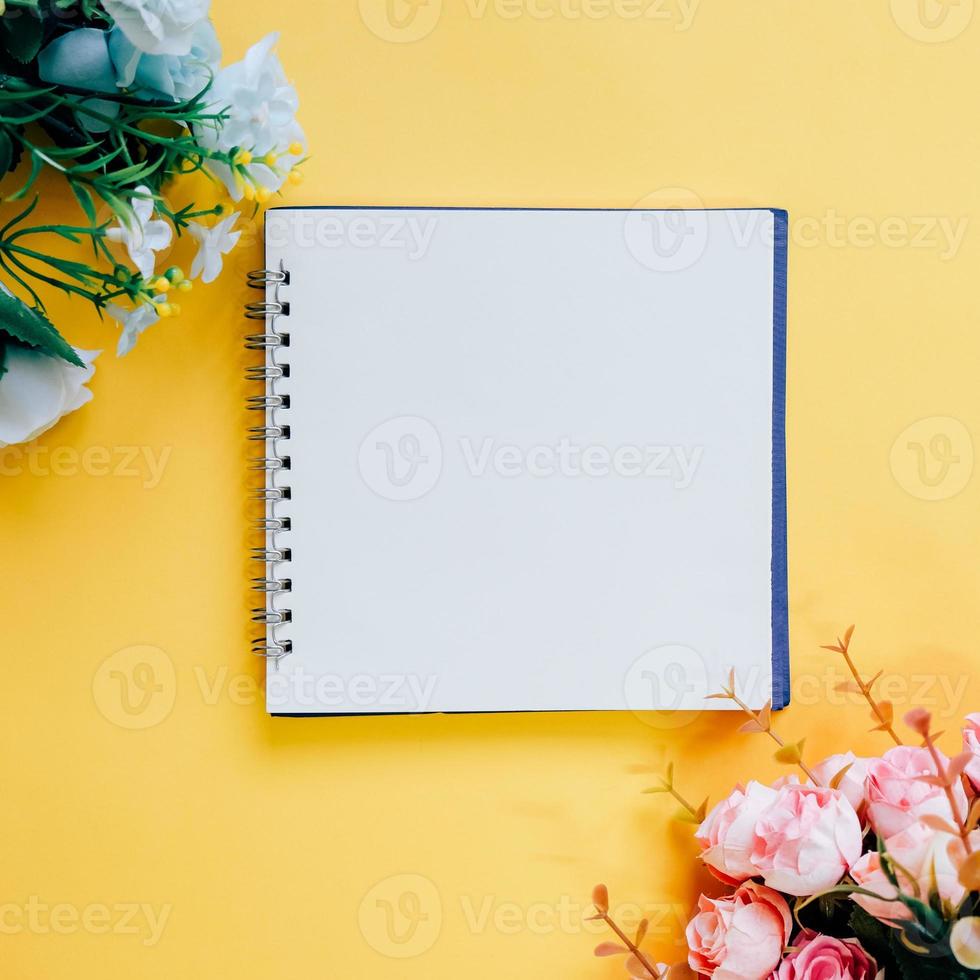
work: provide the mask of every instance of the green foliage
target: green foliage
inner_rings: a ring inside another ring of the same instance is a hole
[[[890,964],[896,966],[891,949],[891,934],[893,930],[881,923],[862,908],[855,904],[852,908],[848,920],[848,928],[851,935],[858,940],[866,951],[873,956],[880,966],[886,967]]]
[[[44,28],[41,18],[33,12],[20,10],[13,16],[5,16],[0,22],[3,46],[17,62],[26,65],[36,57],[40,49],[44,35]]]
[[[40,310],[32,309],[19,299],[5,292],[0,292],[0,328],[7,337],[49,355],[59,357],[76,366],[83,367],[83,363],[70,345],[64,339]]]

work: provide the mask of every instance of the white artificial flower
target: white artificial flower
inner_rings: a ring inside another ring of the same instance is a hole
[[[135,216],[135,223],[131,226],[121,224],[106,231],[106,237],[111,241],[124,244],[134,264],[144,279],[149,280],[153,275],[155,260],[154,253],[169,246],[172,238],[172,229],[165,220],[151,220],[154,205],[147,187],[141,186],[136,189],[136,193],[143,196],[133,197],[132,206]]]
[[[5,362],[6,372],[0,379],[0,447],[32,440],[49,429],[63,416],[79,408],[92,398],[92,392],[84,386],[94,374],[94,360],[102,352],[75,349],[85,367],[75,366],[60,358],[26,347],[11,344],[6,347]]]
[[[191,50],[195,28],[207,17],[210,0],[103,0],[103,6],[113,19],[115,23],[135,46],[148,54],[185,55]]]
[[[241,231],[231,231],[239,216],[239,212],[234,212],[210,228],[196,222],[188,222],[188,231],[198,243],[198,249],[191,266],[190,275],[192,279],[200,275],[204,283],[210,283],[216,279],[222,270],[222,256],[232,251],[241,235]]]
[[[227,152],[237,147],[250,152],[255,160],[248,165],[248,173],[256,185],[275,191],[281,187],[290,169],[305,152],[305,136],[295,117],[298,101],[296,90],[287,80],[279,58],[272,50],[279,37],[274,32],[251,47],[242,61],[230,65],[219,72],[208,95],[212,105],[225,111],[227,117],[222,124],[202,123],[194,128],[202,146]],[[208,166],[226,185],[233,199],[240,200],[243,195],[242,187],[229,166],[209,160]],[[276,155],[274,168],[262,160],[271,152]]]
[[[159,321],[160,317],[154,306],[148,303],[139,303],[135,308],[129,309],[113,304],[108,304],[105,311],[122,326],[122,332],[117,345],[117,356],[121,357],[128,353],[134,346],[139,336],[149,327]],[[160,295],[153,298],[157,302],[165,300],[164,296]]]

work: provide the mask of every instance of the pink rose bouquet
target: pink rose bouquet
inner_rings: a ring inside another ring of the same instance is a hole
[[[776,759],[801,770],[770,785],[754,780],[738,786],[712,808],[691,806],[675,787],[672,766],[653,792],[670,794],[694,825],[700,861],[728,891],[701,895],[685,932],[687,960],[669,967],[642,950],[648,924],[642,919],[631,936],[610,916],[606,888],[599,885],[592,896],[598,913],[621,941],[599,944],[597,955],[625,955],[629,976],[649,980],[697,976],[725,980],[914,980],[980,978],[980,713],[965,718],[960,753],[950,758],[939,749],[929,713],[917,708],[904,717],[913,737],[906,742],[895,728],[892,704],[874,697],[874,680],[864,681],[849,652],[853,626],[830,649],[842,655],[854,679],[842,687],[866,698],[878,726],[895,744],[879,756],[860,757],[848,750],[811,765],[804,759],[803,742],[789,743],[774,731],[770,705],[754,711],[736,695],[734,676],[719,697],[730,699],[749,717],[742,730],[765,735],[777,744]]]

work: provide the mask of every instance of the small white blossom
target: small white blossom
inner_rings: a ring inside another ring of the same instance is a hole
[[[153,275],[155,260],[154,253],[169,246],[172,238],[172,227],[164,220],[151,220],[154,205],[148,187],[142,186],[136,189],[136,193],[147,196],[135,197],[131,203],[136,217],[132,226],[121,224],[106,231],[106,237],[111,241],[124,244],[134,264],[144,279],[150,279]]]
[[[210,0],[103,0],[103,6],[113,19],[115,23],[135,46],[148,54],[185,55],[191,50],[195,29],[207,17]]]
[[[109,315],[121,324],[122,332],[117,345],[117,356],[124,356],[133,348],[139,336],[149,327],[159,321],[160,317],[154,306],[148,303],[139,303],[135,308],[129,309],[113,304],[107,305],[106,310]],[[163,301],[165,296],[156,296],[155,301]]]
[[[200,275],[203,283],[211,283],[222,272],[222,256],[232,251],[241,235],[241,231],[231,231],[239,216],[239,212],[233,212],[210,228],[196,222],[188,222],[188,231],[198,243],[198,249],[191,266],[190,275],[192,279]]]
[[[101,351],[75,350],[86,367],[78,367],[61,359],[30,348],[9,344],[6,349],[5,362],[6,371],[0,384],[0,447],[32,440],[50,428],[63,416],[78,409],[92,398],[92,392],[84,386],[94,374],[94,361]]]
[[[305,135],[295,118],[298,102],[297,90],[288,82],[278,56],[272,50],[278,39],[278,34],[272,33],[251,47],[242,61],[230,65],[219,72],[208,95],[213,105],[226,111],[228,117],[221,126],[203,123],[194,128],[202,146],[227,152],[237,147],[252,153],[253,161],[247,165],[247,172],[255,185],[274,191],[281,187],[290,169],[305,152]],[[226,185],[233,199],[240,200],[243,195],[241,183],[226,164],[209,160],[208,166]],[[266,159],[271,152],[277,158],[273,167],[268,164]]]

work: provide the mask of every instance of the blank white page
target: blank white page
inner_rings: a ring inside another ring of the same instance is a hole
[[[704,699],[735,668],[740,690],[755,703],[787,700],[782,402],[785,212],[765,210],[701,211],[314,208],[271,210],[266,217],[267,267],[290,273],[278,296],[290,306],[276,327],[289,333],[289,377],[276,388],[290,396],[287,473],[292,500],[275,507],[293,526],[278,538],[293,554],[282,570],[293,586],[277,603],[292,609],[292,621],[276,634],[291,641],[292,652],[268,668],[267,707],[278,714],[587,709],[700,709],[721,705]]]

